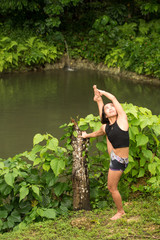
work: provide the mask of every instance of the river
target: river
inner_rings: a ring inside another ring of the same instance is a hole
[[[134,83],[130,81],[105,75],[101,72],[89,70],[79,70],[71,72],[63,70],[52,70],[54,71],[21,73],[7,74],[0,78],[0,158],[6,158],[11,157],[26,150],[30,150],[32,147],[32,141],[35,134],[39,133],[43,134],[47,132],[59,139],[64,134],[64,130],[59,128],[59,126],[70,121],[71,117],[76,118],[77,116],[84,117],[91,113],[98,115],[98,111],[96,103],[93,100],[93,90],[92,86],[95,84],[101,89],[108,91],[114,94],[121,103],[125,102],[134,104],[135,105],[149,108],[153,114],[160,114],[160,87],[143,84]],[[108,102],[104,98],[104,102]]]

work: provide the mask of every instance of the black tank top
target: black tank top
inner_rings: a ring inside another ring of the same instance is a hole
[[[117,148],[129,147],[129,132],[127,131],[125,131],[121,129],[120,128],[117,123],[117,121],[115,121],[115,123],[111,125],[107,124],[106,123],[105,131],[109,140],[114,148],[116,149]]]

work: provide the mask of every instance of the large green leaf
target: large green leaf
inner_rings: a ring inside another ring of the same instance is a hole
[[[157,124],[152,127],[152,128],[154,132],[156,135],[156,136],[160,136],[160,124]]]
[[[62,159],[58,159],[56,158],[52,160],[50,164],[53,171],[56,177],[57,176],[62,172],[62,169],[63,171],[65,167],[65,163]]]
[[[129,129],[129,135],[131,140],[135,141],[136,134],[137,136],[139,134],[139,130],[138,127],[134,126],[131,126]]]
[[[144,156],[145,157],[151,160],[153,158],[153,154],[151,150],[145,149],[143,149],[142,152]]]
[[[3,218],[5,219],[8,215],[8,212],[5,210],[0,210],[0,219]]]
[[[145,172],[144,168],[140,168],[139,172],[138,177],[139,178],[144,176]]]
[[[4,163],[2,162],[0,162],[0,169],[3,169],[4,167]]]
[[[17,222],[21,222],[21,218],[19,212],[17,210],[13,210],[13,211],[10,216],[12,219],[12,221]]]
[[[90,127],[94,130],[92,131],[98,131],[101,127],[102,125],[100,121],[98,122],[92,121],[89,123]]]
[[[48,164],[47,162],[42,165],[42,166],[44,170],[48,172],[50,169],[50,167],[49,162]]]
[[[37,209],[38,216],[39,214],[42,218],[43,217],[50,219],[55,219],[56,217],[56,210],[52,209]]]
[[[142,146],[148,143],[149,140],[148,137],[143,134],[140,134],[136,136],[137,146]]]
[[[4,178],[7,184],[13,187],[15,177],[13,173],[9,173],[5,174],[5,177]]]
[[[103,142],[98,142],[96,145],[96,146],[98,149],[99,150],[103,152],[106,152],[107,150],[107,145]]]
[[[68,185],[67,184],[63,182],[64,183],[58,182],[54,188],[54,194],[55,192],[56,196],[59,196],[67,189]]]
[[[53,151],[57,151],[58,143],[59,143],[58,140],[59,139],[53,138],[50,140],[49,141],[49,142],[47,146],[48,149]]]
[[[144,166],[146,162],[146,158],[142,156],[140,159],[140,167],[143,167]]]
[[[29,189],[27,187],[23,186],[20,188],[20,197],[19,201],[20,201],[25,198],[28,194],[29,193]]]
[[[148,164],[148,169],[153,176],[154,174],[155,176],[156,172],[157,163],[152,163]]]
[[[34,193],[36,193],[39,197],[39,187],[35,186],[37,185],[32,185],[32,189]]]
[[[33,139],[33,145],[35,145],[43,141],[45,138],[44,136],[38,133],[38,134],[35,135]]]

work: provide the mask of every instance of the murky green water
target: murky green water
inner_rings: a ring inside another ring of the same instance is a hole
[[[63,70],[54,70],[54,71],[17,74],[8,74],[0,79],[0,157],[6,158],[32,148],[32,142],[33,138],[36,133],[50,133],[59,139],[63,134],[63,130],[58,127],[71,119],[69,118],[78,116],[83,117],[91,113],[98,115],[97,105],[93,100],[93,91],[92,87],[95,83],[99,88],[114,93],[120,102],[126,102],[151,109],[154,114],[160,114],[160,87],[156,87],[145,85],[136,84],[122,79],[118,80],[113,77],[108,77],[99,72],[88,70],[80,70],[72,72],[68,72]]]

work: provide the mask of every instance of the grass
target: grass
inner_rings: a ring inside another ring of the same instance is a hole
[[[128,240],[149,240],[160,239],[160,202],[157,198],[151,197],[134,199],[130,201],[124,203],[124,209],[127,214],[120,219],[116,221],[111,221],[110,218],[115,214],[116,210],[115,208],[110,209],[108,208],[102,209],[98,209],[91,211],[84,211],[70,212],[67,216],[59,218],[55,220],[43,221],[44,222],[34,223],[30,225],[26,228],[20,231],[15,231],[7,233],[0,234],[0,239],[3,240],[67,240],[108,240],[106,239],[115,240],[121,240],[119,239]]]

